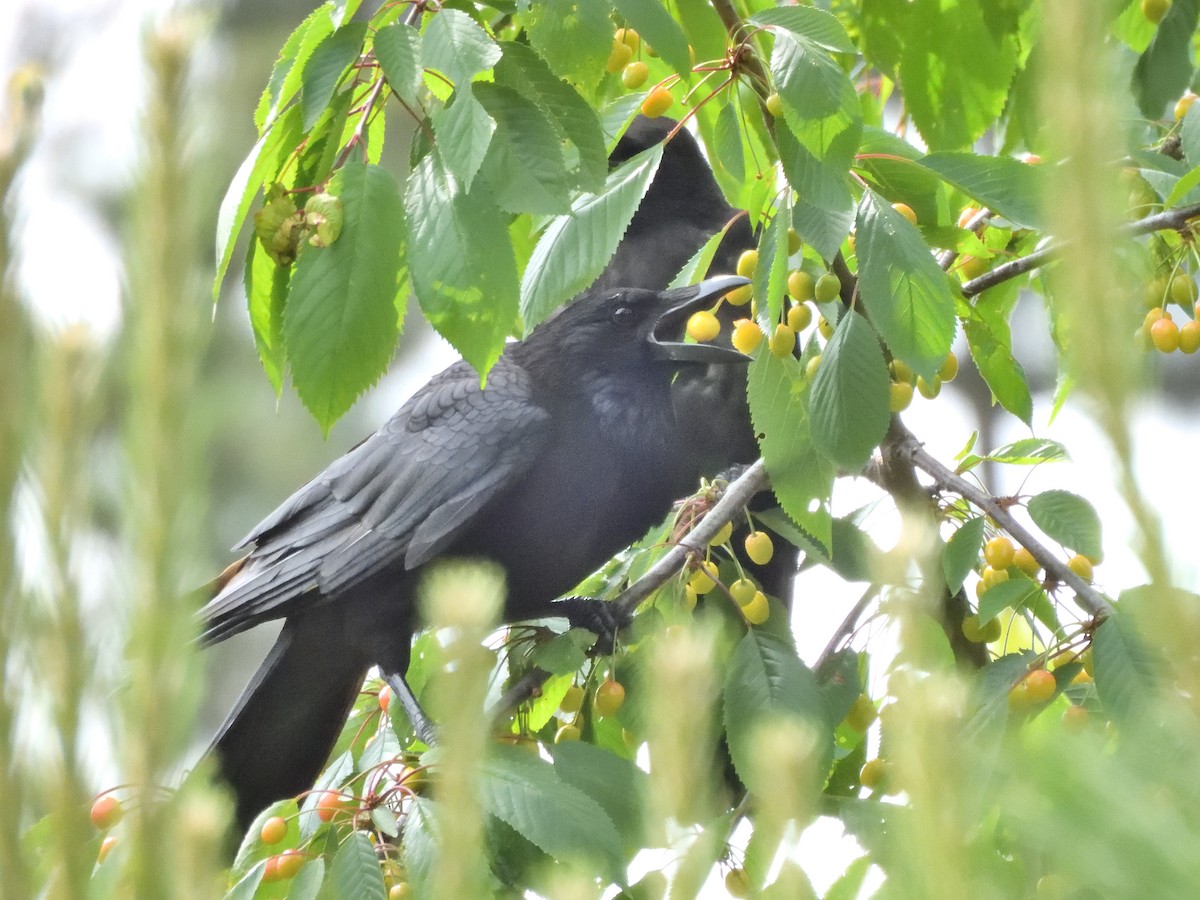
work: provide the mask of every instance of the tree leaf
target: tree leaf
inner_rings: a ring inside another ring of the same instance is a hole
[[[753,425],[770,479],[772,489],[784,512],[828,549],[831,541],[831,523],[827,505],[836,471],[834,463],[816,449],[810,434],[807,387],[799,362],[791,357],[781,358],[761,350],[748,367],[748,396]]]
[[[613,4],[621,17],[640,34],[642,41],[651,45],[656,53],[678,73],[685,76],[690,74],[692,66],[687,39],[680,25],[662,4],[661,0],[613,0]]]
[[[375,34],[373,45],[375,55],[391,88],[399,98],[410,105],[416,101],[422,84],[421,37],[414,27],[397,22],[380,28]]]
[[[1033,465],[1049,462],[1068,461],[1069,456],[1065,447],[1056,441],[1042,438],[1025,438],[1008,444],[989,453],[984,458],[991,461],[1013,465]]]
[[[456,91],[450,104],[433,115],[432,120],[441,158],[465,191],[469,191],[473,181],[485,158],[496,128],[496,123],[476,98],[471,84],[467,83]]]
[[[244,275],[249,317],[260,361],[277,397],[281,395],[286,359],[282,327],[282,316],[292,270],[278,265],[264,249],[255,236],[250,242]]]
[[[972,692],[976,710],[964,730],[967,735],[977,737],[1003,725],[1008,719],[1008,694],[1019,677],[1025,672],[1036,655],[1031,651],[1005,655],[984,666],[975,676]]]
[[[910,6],[899,73],[906,105],[927,145],[933,150],[968,149],[1001,114],[1018,61],[1016,29],[998,28],[982,10],[980,0],[959,0],[951,7],[938,0],[915,0]]]
[[[782,28],[829,51],[845,53],[857,53],[857,49],[838,20],[828,12],[817,8],[793,6],[769,8],[752,15],[749,20],[758,26]]]
[[[368,25],[364,22],[353,22],[338,29],[324,38],[314,50],[304,66],[301,82],[301,107],[303,111],[302,129],[306,131],[315,123],[332,97],[339,81],[350,65],[359,58]]]
[[[564,783],[581,791],[602,807],[614,825],[626,849],[635,849],[642,840],[644,806],[647,776],[635,763],[600,747],[580,741],[571,741],[553,745],[551,749],[555,772]]]
[[[541,759],[514,748],[496,745],[483,762],[480,784],[484,810],[503,821],[536,846],[553,857],[567,861],[581,859],[606,865],[612,877],[621,878],[625,856],[620,835],[602,807],[582,791],[562,781],[553,767]]]
[[[788,273],[788,231],[791,221],[790,191],[779,198],[779,204],[768,224],[761,231],[759,247],[759,260],[753,276],[753,290],[759,310],[765,307],[769,310],[769,321],[778,322],[784,317],[784,304],[786,297],[786,285]]]
[[[331,862],[330,883],[334,896],[346,900],[386,900],[387,889],[375,850],[365,831],[355,830],[341,845]]]
[[[572,164],[580,189],[598,192],[603,186],[608,170],[604,136],[595,112],[571,85],[554,74],[545,61],[526,44],[501,43],[504,55],[495,68],[496,83],[512,88],[529,100],[537,103],[567,141],[566,152],[577,157]]]
[[[1159,661],[1150,651],[1126,614],[1117,612],[1106,619],[1095,632],[1092,644],[1095,684],[1101,701],[1105,708],[1119,724],[1137,723],[1144,720],[1163,684],[1163,675]]]
[[[843,315],[823,353],[812,387],[809,405],[813,444],[836,463],[852,471],[860,470],[887,432],[890,419],[887,366],[875,332],[862,316],[850,311]]]
[[[1077,552],[1094,559],[1102,557],[1101,523],[1098,515],[1088,500],[1065,490],[1049,490],[1035,496],[1028,502],[1028,511],[1032,520],[1048,537]]]
[[[245,158],[232,179],[219,208],[216,235],[216,272],[213,285],[214,303],[219,297],[221,286],[229,265],[237,238],[254,199],[265,182],[273,180],[278,172],[281,153],[289,152],[300,140],[300,109],[294,106],[281,118],[274,121]]]
[[[1149,119],[1160,119],[1166,105],[1175,101],[1191,82],[1194,70],[1192,55],[1192,36],[1196,30],[1198,17],[1197,0],[1174,0],[1156,29],[1149,45],[1139,58],[1134,69],[1133,88],[1140,110]]]
[[[636,210],[645,194],[662,158],[663,146],[659,144],[635,156],[611,173],[602,192],[598,194],[584,193],[573,203],[571,213],[553,219],[542,234],[526,268],[520,291],[520,305],[527,333],[562,303],[579,293],[599,276],[612,257]]]
[[[1022,575],[1014,575],[1005,581],[995,584],[983,593],[979,599],[978,612],[981,622],[987,623],[1006,608],[1017,610],[1035,605],[1039,594],[1044,595],[1037,583]]]
[[[343,226],[339,238],[325,248],[305,247],[297,261],[283,318],[283,335],[297,393],[325,432],[384,371],[393,352],[398,329],[396,299],[400,289],[404,258],[403,207],[397,183],[385,169],[354,163],[340,169],[330,183],[329,191],[342,200]]]
[[[874,325],[893,354],[926,378],[932,378],[950,350],[955,331],[954,300],[945,277],[916,228],[869,189],[863,196],[858,212],[857,248],[859,264],[859,288]]]
[[[825,702],[815,677],[799,658],[793,646],[758,629],[750,629],[738,644],[730,659],[723,697],[725,732],[734,766],[744,783],[753,790],[760,792],[771,787],[757,776],[754,740],[757,725],[790,717],[794,717],[814,728],[819,745],[828,758],[832,756],[832,726],[827,720]]]
[[[439,71],[458,87],[462,87],[477,74],[494,66],[502,54],[499,46],[468,14],[455,9],[443,9],[434,15],[425,30],[420,57],[426,67]]]
[[[969,520],[956,530],[943,548],[942,559],[942,570],[947,589],[951,594],[957,593],[978,560],[984,533],[985,520],[980,516]]]
[[[409,179],[405,205],[410,232],[412,280],[419,303],[429,321],[483,376],[496,360],[517,321],[518,289],[515,264],[505,221],[480,181],[469,194],[462,192],[446,172],[436,150],[417,163]]]
[[[572,628],[565,632],[537,645],[532,654],[531,660],[534,665],[554,675],[563,675],[573,673],[581,667],[586,660],[586,651],[596,643],[596,636],[586,629],[580,628]]]
[[[406,876],[416,897],[430,897],[433,880],[433,875],[437,861],[437,814],[434,802],[419,796],[411,800],[405,820],[402,850]]]
[[[559,133],[538,105],[509,88],[493,84],[480,84],[476,89],[478,98],[497,125],[485,166],[485,173],[498,205],[507,211],[516,213],[557,214],[569,211],[571,183],[560,147]]]
[[[542,0],[530,7],[526,26],[530,42],[556,75],[589,90],[603,76],[613,37],[612,25],[609,19],[609,4],[604,0]]]
[[[271,75],[256,108],[254,119],[261,135],[266,131],[299,90],[305,65],[314,50],[334,29],[330,5],[322,4],[305,18],[287,39],[273,67]]]
[[[1016,225],[1040,229],[1045,224],[1041,201],[1045,179],[1045,170],[1038,166],[1024,163],[1010,157],[991,157],[969,153],[947,152],[930,154],[919,161],[921,166],[937,174],[945,181],[986,207],[999,213]]]
[[[880,128],[865,126],[855,165],[856,172],[864,177],[875,191],[890,201],[902,201],[912,208],[923,225],[922,234],[929,240],[928,223],[938,222],[939,202],[939,191],[944,192],[939,177],[919,163],[921,153],[908,142]],[[964,232],[973,239],[972,233]]]
[[[1007,323],[1000,321],[1001,331],[998,335],[992,324],[980,318],[965,319],[964,330],[972,357],[995,399],[1007,410],[1016,416],[1027,425],[1032,424],[1032,399],[1022,367],[1012,354],[1011,339]]]
[[[326,872],[325,860],[319,857],[310,859],[304,864],[297,875],[293,877],[288,887],[287,900],[317,900],[323,887]]]

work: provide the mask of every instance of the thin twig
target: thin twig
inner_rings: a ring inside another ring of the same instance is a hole
[[[848,613],[830,638],[825,647],[812,667],[813,672],[820,672],[837,651],[842,643],[852,635],[858,626],[858,622],[862,615],[879,594],[881,589],[879,585],[871,584],[864,592]]]
[[[998,500],[989,493],[956,474],[929,454],[918,439],[902,425],[896,429],[897,449],[906,454],[915,466],[933,478],[940,487],[959,495],[983,511],[1030,552],[1050,576],[1065,584],[1074,591],[1079,605],[1096,618],[1105,618],[1114,612],[1111,602],[1081,578],[1019,523]]]

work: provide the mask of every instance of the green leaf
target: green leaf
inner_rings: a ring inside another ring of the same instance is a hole
[[[731,100],[723,105],[717,117],[716,124],[715,155],[717,164],[723,167],[734,180],[741,181],[745,176],[745,155],[743,147],[743,136],[737,103]]]
[[[342,844],[332,861],[330,875],[331,886],[334,896],[346,900],[386,900],[387,890],[377,854],[365,831],[355,830]]]
[[[316,900],[321,893],[324,884],[325,874],[325,860],[318,857],[307,861],[296,876],[292,880],[288,888],[287,896],[288,900]]]
[[[1136,723],[1144,720],[1162,686],[1164,678],[1159,661],[1149,650],[1127,615],[1117,612],[1106,619],[1095,632],[1092,644],[1095,683],[1102,704],[1118,724]]]
[[[771,788],[756,765],[756,728],[763,724],[793,717],[813,727],[817,745],[829,760],[832,756],[832,725],[828,722],[825,701],[815,677],[800,659],[791,645],[758,629],[750,629],[736,647],[730,660],[723,696],[725,734],[734,766],[742,780],[752,790],[760,793]]]
[[[805,241],[809,244],[827,261],[832,260],[843,241],[849,233],[854,219],[854,204],[850,193],[847,189],[834,206],[823,208],[801,197],[794,202],[793,215],[793,225]]]
[[[580,628],[571,628],[566,632],[539,644],[532,653],[531,660],[534,665],[553,675],[563,675],[575,672],[586,662],[586,651],[596,643],[596,635],[586,629]]]
[[[282,325],[282,316],[290,278],[290,269],[279,266],[263,248],[257,238],[251,238],[245,270],[245,285],[250,322],[260,360],[277,397],[281,394],[286,361]]]
[[[870,855],[864,855],[850,863],[843,872],[829,888],[824,896],[824,900],[855,900],[859,897],[869,871],[874,862]]]
[[[366,22],[353,22],[338,29],[324,39],[314,50],[304,66],[301,82],[301,107],[303,111],[302,129],[306,131],[315,123],[331,99],[338,83],[347,69],[360,55],[367,28]]]
[[[921,155],[909,142],[879,128],[864,127],[855,167],[858,174],[862,175],[875,190],[890,201],[902,201],[911,207],[924,227],[921,232],[928,238],[928,224],[938,221],[941,179],[918,163]]]
[[[952,6],[939,0],[916,0],[911,5],[901,58],[899,75],[905,103],[930,150],[968,149],[994,122],[1002,112],[1018,60],[1018,41],[1015,29],[996,28],[995,16],[984,15],[980,0],[958,0]]]
[[[281,50],[255,112],[255,123],[262,135],[300,89],[302,75],[306,64],[313,51],[334,29],[330,6],[322,3],[291,34]]]
[[[1015,683],[1027,670],[1036,655],[1031,651],[1005,655],[985,666],[976,675],[972,690],[976,710],[964,732],[971,736],[978,736],[1002,725],[1008,718],[1008,694]]]
[[[920,165],[937,174],[945,181],[987,208],[999,213],[1019,227],[1041,228],[1045,225],[1041,203],[1046,173],[1041,167],[1024,163],[1010,157],[992,157],[966,153],[947,152],[931,154],[920,160]]]
[[[728,231],[728,225],[709,238],[701,248],[697,250],[667,287],[676,288],[691,285],[702,279],[709,270],[716,254]]]
[[[456,91],[451,104],[431,116],[441,158],[465,191],[469,191],[475,177],[484,161],[496,128],[496,123],[476,98],[471,85],[468,83]]]
[[[570,214],[554,218],[542,234],[526,268],[520,291],[520,305],[527,333],[562,303],[579,293],[596,279],[608,264],[649,186],[662,158],[663,146],[659,144],[635,156],[612,172],[601,194],[584,194],[575,201]]]
[[[778,27],[788,31],[798,38],[803,38],[829,51],[845,53],[857,53],[857,49],[838,20],[829,13],[817,8],[796,6],[770,8],[750,16],[751,23],[765,27]]]
[[[955,313],[954,300],[946,278],[915,227],[869,189],[864,195],[858,209],[857,250],[859,265],[859,288],[872,321],[893,354],[926,378],[932,378],[949,352],[955,332]]]
[[[283,317],[283,336],[297,394],[326,433],[362,392],[379,378],[391,357],[398,332],[396,304],[404,261],[403,207],[397,183],[385,169],[355,163],[340,169],[331,182],[328,191],[341,199],[344,224],[339,238],[326,248],[305,247],[297,260]]]
[[[426,67],[439,71],[458,87],[462,86],[477,74],[490,68],[502,57],[501,49],[491,37],[466,13],[453,9],[443,9],[434,15],[424,32],[421,59]]]
[[[223,900],[252,900],[262,880],[266,864],[265,860],[258,863],[232,886],[224,895]]]
[[[1044,595],[1037,583],[1026,577],[1017,574],[1005,581],[997,583],[983,593],[979,599],[978,610],[979,617],[982,622],[988,622],[1006,608],[1011,608],[1015,610],[1033,606],[1039,594]]]
[[[1026,438],[1008,444],[989,453],[985,458],[992,461],[1006,464],[1029,465],[1070,460],[1065,447],[1057,441],[1041,438]]]
[[[422,83],[421,37],[415,28],[401,23],[393,23],[377,30],[373,44],[375,55],[391,88],[401,100],[411,105],[417,100]]]
[[[1102,555],[1101,526],[1099,517],[1089,501],[1075,494],[1062,490],[1049,490],[1035,496],[1028,502],[1028,512],[1034,523],[1050,538],[1077,552],[1098,560]]]
[[[407,879],[417,897],[430,897],[437,860],[437,807],[433,802],[419,795],[411,800],[405,821],[402,853]]]
[[[836,463],[852,471],[860,470],[887,432],[890,416],[887,366],[875,332],[862,316],[850,312],[843,315],[824,351],[812,387],[809,409],[813,444]]]
[[[544,682],[540,693],[522,706],[526,718],[528,731],[534,734],[541,731],[554,715],[574,680],[574,671],[560,675],[553,675]]]
[[[792,357],[780,358],[761,349],[749,365],[748,394],[752,421],[775,496],[788,516],[808,531],[826,548],[830,547],[832,526],[827,505],[836,471],[835,465],[815,448],[810,432],[806,383],[799,362]]]
[[[786,298],[786,285],[788,273],[788,231],[791,221],[790,191],[779,198],[779,204],[774,214],[762,232],[759,247],[759,261],[753,277],[753,290],[759,310],[765,307],[769,310],[769,321],[778,322],[784,317],[784,305]]]
[[[787,32],[781,32],[776,35],[770,63],[772,75],[785,108],[804,120],[824,120],[839,116],[842,126],[856,118],[861,119],[857,97],[852,84],[845,73],[826,51],[807,39]]]
[[[503,57],[495,68],[496,83],[513,89],[527,99],[536,103],[567,141],[566,152],[577,160],[572,164],[580,189],[597,192],[603,186],[608,170],[604,136],[595,112],[571,85],[556,76],[542,58],[528,46],[515,43],[502,43]]]
[[[556,214],[569,212],[571,183],[560,147],[559,133],[538,105],[509,88],[492,84],[480,84],[476,89],[478,99],[496,123],[496,132],[485,165],[485,173],[499,207],[513,213]]]
[[[527,20],[527,31],[531,44],[559,77],[587,89],[597,84],[604,73],[613,38],[612,24],[609,19],[609,4],[604,0],[542,0],[530,7]]]
[[[444,168],[436,151],[419,162],[410,176],[405,204],[410,233],[410,253],[413,286],[426,318],[483,376],[500,355],[505,339],[517,324],[518,282],[506,221],[479,182],[469,194],[460,191]]]
[[[942,555],[942,570],[947,589],[952,594],[958,592],[967,576],[973,569],[978,560],[984,533],[985,521],[981,516],[967,521],[953,534],[944,547]]]
[[[633,761],[624,759],[605,749],[583,742],[572,741],[554,745],[551,748],[555,772],[564,783],[581,791],[602,807],[623,839],[626,849],[635,849],[642,839],[644,802],[647,790],[647,776]]]
[[[678,22],[662,4],[661,0],[613,0],[613,4],[621,17],[640,34],[642,41],[651,45],[656,53],[678,73],[686,76],[691,72],[692,66],[687,39]]]
[[[274,121],[267,132],[258,140],[233,177],[219,208],[216,235],[216,272],[213,285],[214,303],[219,297],[221,286],[230,262],[235,244],[252,202],[264,183],[274,179],[281,163],[280,156],[289,152],[300,140],[300,107],[293,107],[281,118]]]
[[[1032,399],[1022,367],[1012,354],[1011,339],[1007,323],[1002,320],[990,323],[980,318],[972,318],[965,321],[964,330],[972,357],[995,399],[1007,410],[1016,416],[1027,425],[1032,424]]]
[[[586,860],[606,865],[610,876],[621,878],[624,856],[621,838],[605,810],[584,792],[562,781],[553,767],[544,761],[516,748],[497,746],[491,749],[483,764],[480,782],[483,805],[487,812],[506,823],[526,839],[549,855],[562,860]]]
[[[1194,72],[1192,42],[1198,21],[1197,0],[1174,0],[1155,31],[1151,43],[1138,59],[1133,76],[1133,89],[1140,109],[1147,118],[1160,119],[1167,104],[1174,102],[1190,83]]]

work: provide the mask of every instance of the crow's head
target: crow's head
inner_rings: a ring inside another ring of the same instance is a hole
[[[647,367],[669,373],[686,365],[747,362],[749,358],[725,346],[683,342],[687,320],[694,312],[711,307],[724,294],[748,282],[738,276],[720,276],[687,287],[663,291],[622,288],[603,289],[586,293],[540,326],[526,340],[523,355],[537,367],[553,367],[561,375],[627,376],[641,380]]]

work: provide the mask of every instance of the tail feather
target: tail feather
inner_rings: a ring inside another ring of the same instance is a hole
[[[214,740],[212,749],[223,777],[235,796],[237,827],[244,832],[263,808],[281,799],[301,793],[312,786],[326,762],[362,684],[370,665],[359,652],[337,639],[339,629],[327,627],[317,616],[291,618],[285,625],[269,653]]]

